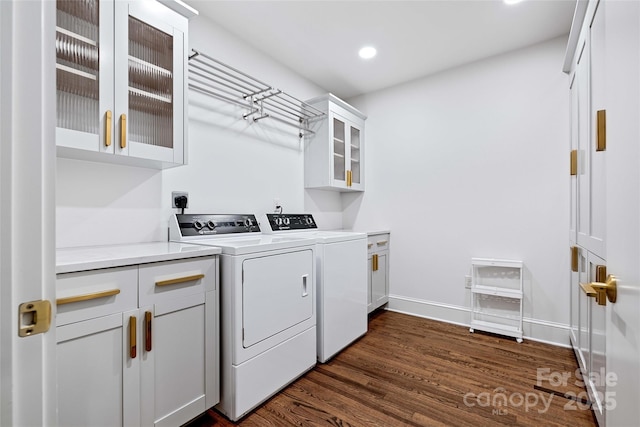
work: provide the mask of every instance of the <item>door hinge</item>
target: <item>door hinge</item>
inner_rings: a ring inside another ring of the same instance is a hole
[[[19,329],[18,333],[20,337],[25,337],[46,332],[49,330],[51,323],[51,303],[47,300],[39,300],[23,303],[19,305],[19,321],[18,323]]]

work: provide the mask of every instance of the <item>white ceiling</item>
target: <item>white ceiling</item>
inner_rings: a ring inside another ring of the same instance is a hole
[[[286,1],[209,1],[187,0],[199,12],[232,33],[323,88],[343,98],[347,98],[398,84],[484,58],[568,34],[576,0],[527,0],[515,5],[507,5],[500,0],[346,1],[316,1],[308,0]],[[359,58],[357,52],[363,45],[374,45],[379,52],[375,58],[365,61]]]

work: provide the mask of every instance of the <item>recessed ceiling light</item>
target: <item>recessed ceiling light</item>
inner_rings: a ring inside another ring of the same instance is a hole
[[[510,5],[516,4],[521,2],[524,0],[503,0],[505,4]]]
[[[377,51],[374,47],[370,46],[365,46],[359,50],[359,56],[363,59],[370,59],[376,56],[377,52]]]

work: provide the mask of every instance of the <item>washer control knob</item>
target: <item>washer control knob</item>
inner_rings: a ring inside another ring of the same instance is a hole
[[[204,226],[203,222],[198,220],[195,220],[193,224],[194,228],[196,228],[196,230],[201,230]]]
[[[245,218],[244,225],[249,228],[253,226],[253,222],[250,218],[247,218],[246,220]]]
[[[213,230],[217,227],[216,226],[214,222],[210,220],[210,221],[207,222],[207,225],[209,229]]]
[[[277,217],[279,218],[276,218],[275,223],[276,221],[276,225],[281,226],[283,223],[283,219],[281,217]]]
[[[286,217],[284,219],[284,224],[288,226],[290,223],[290,218]]]
[[[306,217],[305,222],[306,220],[306,224],[311,225],[313,224],[313,220],[312,217],[308,216],[310,217]]]

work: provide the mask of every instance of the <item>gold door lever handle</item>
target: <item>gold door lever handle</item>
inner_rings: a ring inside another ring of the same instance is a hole
[[[595,297],[598,305],[606,305],[608,299],[610,303],[615,303],[617,299],[617,278],[613,275],[609,275],[604,283],[600,282],[580,283],[580,286],[588,297]]]

